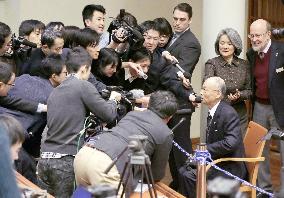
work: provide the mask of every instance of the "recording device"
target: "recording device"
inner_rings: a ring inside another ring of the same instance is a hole
[[[115,91],[121,94],[121,99],[122,99],[121,103],[125,102],[131,105],[133,104],[131,103],[133,102],[129,101],[134,99],[133,97],[133,93],[126,91],[124,91],[122,86],[106,86],[106,89],[103,89],[101,92],[101,94],[104,99],[108,99],[109,98],[112,91]]]
[[[181,73],[182,71],[182,74],[185,78],[190,79],[191,77],[191,75],[187,72],[177,63],[175,64],[174,64],[180,71]],[[180,77],[179,74],[180,73],[177,73],[179,77]]]
[[[145,80],[148,78],[147,73],[146,75],[143,71],[139,70],[137,72],[139,76]]]
[[[200,103],[202,102],[202,97],[197,95],[196,93],[192,93],[194,94],[190,94],[189,99],[191,102]]]
[[[92,186],[87,188],[87,190],[90,194],[91,192],[92,198],[114,198],[118,197],[116,195],[116,190],[115,188],[108,185],[95,185],[97,186]]]
[[[272,34],[274,37],[279,39],[284,37],[284,28],[275,28],[273,29],[272,30]]]
[[[121,94],[121,99],[118,105],[117,106],[117,116],[115,121],[111,123],[108,123],[107,127],[110,128],[111,128],[116,125],[117,122],[123,118],[126,114],[134,109],[134,105],[133,104],[135,99],[133,95],[133,93],[126,91],[123,90],[123,87],[119,86],[107,86],[106,89],[102,90],[101,92],[102,98],[107,99],[109,99],[110,95],[112,91],[115,91]]]
[[[217,177],[210,181],[208,181],[207,189],[208,197],[213,198],[246,198],[246,195],[240,192],[239,191],[240,184],[237,180],[222,178],[224,177]]]
[[[111,22],[110,25],[107,30],[112,36],[113,41],[117,43],[122,43],[126,41],[128,41],[128,42],[132,48],[136,49],[142,46],[144,42],[144,38],[140,31],[139,32],[138,27],[131,27],[124,19],[125,13],[125,9],[120,9],[120,13],[118,17]],[[117,30],[119,29],[122,28],[123,30],[123,34],[122,38],[117,38],[116,34],[112,34],[113,30]]]
[[[6,52],[4,56],[10,58],[8,57],[12,57],[13,54],[16,53],[18,54],[25,53],[31,49],[32,48],[36,48],[37,46],[38,45],[34,43],[29,41],[23,37],[22,36],[16,37],[15,32],[12,36],[11,41],[11,49]]]

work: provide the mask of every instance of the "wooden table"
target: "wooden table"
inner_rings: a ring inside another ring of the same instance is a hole
[[[42,190],[42,189],[27,179],[19,173],[15,171],[16,179],[18,183],[18,186],[21,188],[28,188],[36,190]],[[47,197],[50,198],[55,198],[52,195],[48,194],[47,193]]]
[[[161,182],[157,182],[155,185],[156,190],[159,197],[168,198],[186,198],[163,183]],[[30,181],[20,174],[21,173],[16,172],[16,177],[19,187],[25,188],[24,187],[30,188],[36,190],[43,190]],[[147,191],[143,193],[142,197],[145,198],[150,198],[150,195],[148,191]],[[133,193],[130,198],[140,198],[140,193]],[[54,198],[52,195],[48,194],[47,197],[50,198]]]
[[[156,190],[159,197],[168,198],[185,198],[185,197],[172,189],[163,183],[161,182],[157,182],[155,185]],[[140,193],[134,193],[129,197],[132,198],[140,198]],[[150,195],[148,191],[146,193],[145,191],[142,195],[143,198],[150,198]]]

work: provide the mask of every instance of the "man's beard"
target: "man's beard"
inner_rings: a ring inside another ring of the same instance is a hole
[[[257,45],[259,46],[256,46],[252,45],[252,49],[257,52],[259,52],[261,48],[261,46]]]

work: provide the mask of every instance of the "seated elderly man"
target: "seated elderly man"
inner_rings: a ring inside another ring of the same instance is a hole
[[[211,77],[206,79],[201,90],[202,103],[208,106],[209,110],[207,120],[206,138],[207,148],[213,160],[225,157],[244,157],[244,149],[238,114],[232,107],[222,100],[226,92],[226,88],[224,80],[219,77]],[[197,171],[189,165],[185,165],[179,169],[179,177],[180,191],[184,196],[192,198],[196,197],[196,175]],[[247,175],[247,170],[244,162],[224,162],[217,165],[226,170],[239,177],[245,179]],[[222,176],[226,177],[224,174],[212,168],[207,174],[207,179],[210,180],[218,176]]]
[[[102,184],[107,184],[117,188],[125,165],[128,159],[129,149],[121,155],[108,173],[106,175],[104,172],[113,161],[113,160],[119,156],[129,143],[130,139],[129,137],[133,135],[142,135],[147,136],[147,138],[144,149],[151,161],[151,167],[153,175],[153,179],[157,181],[161,180],[164,176],[170,150],[171,150],[173,136],[171,131],[166,124],[177,110],[177,105],[176,100],[173,94],[167,91],[158,91],[151,94],[148,109],[144,111],[134,111],[130,112],[113,128],[109,132],[103,133],[94,137],[93,141],[88,142],[77,154],[74,161],[74,166],[76,181],[77,185],[88,186],[96,186]],[[129,187],[135,185],[140,177],[141,170],[132,176],[134,178]]]

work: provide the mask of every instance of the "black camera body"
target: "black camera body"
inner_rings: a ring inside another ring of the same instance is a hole
[[[128,112],[133,110],[133,105],[131,101],[135,99],[133,99],[133,94],[130,92],[124,91],[121,86],[107,86],[105,90],[104,88],[100,93],[103,99],[108,100],[111,94],[111,91],[115,91],[120,93],[121,95],[121,99],[118,105],[117,106],[117,113],[116,118],[113,122],[107,123],[106,128],[111,128],[115,126],[117,122],[123,118]],[[86,129],[88,136],[93,136],[97,134],[102,131],[104,127],[104,123],[100,118],[93,114],[92,113],[89,117],[89,122],[92,124]]]
[[[139,30],[138,27],[133,27],[128,24],[124,19],[125,11],[124,9],[120,9],[120,13],[118,17],[111,22],[107,30],[112,36],[113,41],[117,43],[122,43],[128,41],[128,42],[132,48],[139,48],[143,45],[144,41],[144,37],[143,36]],[[123,30],[123,35],[121,38],[117,38],[116,35],[117,34],[112,34],[113,32],[113,30],[117,30],[119,29],[122,28]]]
[[[275,38],[279,39],[284,38],[284,28],[275,28],[272,30],[272,34]]]
[[[30,53],[32,48],[36,48],[37,46],[36,44],[31,42],[27,40],[23,37],[19,36],[20,37],[16,37],[15,32],[12,36],[11,41],[11,45],[10,49],[6,52],[4,56],[10,59],[14,58],[15,56],[14,57],[15,53],[17,57],[29,56]]]

